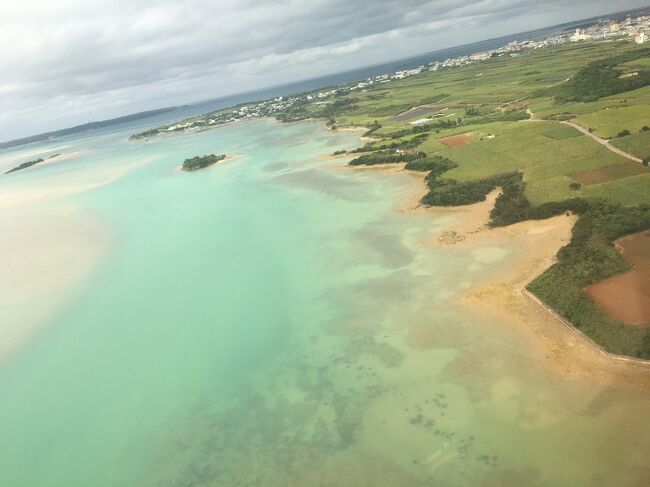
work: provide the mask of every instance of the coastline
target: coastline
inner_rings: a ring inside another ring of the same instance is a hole
[[[333,143],[330,136],[317,133],[313,143],[308,137],[314,127],[306,125],[299,132],[311,153],[296,150],[288,158],[295,128],[273,130],[276,138],[262,138],[259,146],[233,145],[233,153],[260,155],[255,164],[234,164],[224,172],[203,174],[199,179],[176,177],[171,173],[186,148],[180,145],[160,163],[105,191],[101,198],[68,199],[4,213],[20,222],[27,211],[85,217],[103,230],[102,221],[87,213],[94,208],[114,222],[115,253],[71,283],[61,307],[46,311],[50,316],[6,363],[18,380],[4,382],[5,402],[3,413],[18,437],[34,438],[18,445],[13,478],[22,479],[28,471],[47,479],[50,463],[30,463],[31,445],[54,437],[65,458],[75,458],[81,444],[90,457],[85,467],[91,476],[111,464],[119,475],[124,451],[152,482],[181,480],[210,465],[224,474],[214,481],[226,484],[249,481],[238,474],[245,465],[268,485],[309,484],[324,478],[331,484],[392,482],[396,485],[429,485],[465,469],[472,474],[452,483],[523,483],[530,478],[557,485],[568,471],[578,485],[609,470],[626,468],[616,479],[638,479],[648,441],[644,422],[650,375],[623,365],[617,368],[556,325],[538,305],[516,296],[517,285],[525,285],[529,254],[538,249],[540,270],[571,232],[572,216],[501,229],[484,228],[496,192],[485,202],[465,207],[429,209],[416,203],[425,187],[424,175],[395,166],[342,174],[343,164],[314,160]],[[219,380],[232,381],[231,369],[214,366],[230,352],[237,363],[249,357],[252,365],[226,396]],[[269,311],[246,315],[250,302],[289,306],[291,315],[277,313],[279,334],[264,321]],[[293,174],[295,186],[282,185],[262,161],[269,140],[279,141],[271,159],[277,173]],[[246,229],[223,242],[214,229],[244,226],[250,218],[266,232],[253,235]],[[291,285],[309,292],[278,292],[278,266],[294,272]],[[132,435],[134,445],[156,439],[156,452],[122,450],[124,435]],[[453,229],[468,236],[460,243],[439,242],[439,233]],[[126,194],[139,193],[148,206],[117,206]],[[237,203],[262,186],[271,191],[244,208]],[[214,325],[222,309],[232,309],[230,328]],[[34,258],[43,254],[62,255],[54,248],[38,247],[24,253]],[[55,299],[33,290],[32,307]],[[80,434],[59,431],[60,425],[78,422]],[[491,295],[463,299],[491,285]],[[356,136],[340,136],[341,145],[354,144]],[[628,443],[633,431],[641,433],[637,446]],[[151,416],[139,398],[161,412]],[[47,404],[49,412],[19,405]],[[268,284],[255,289],[255,280],[268,276]],[[181,217],[167,221],[182,201]],[[500,459],[484,465],[482,454]],[[109,448],[120,457],[101,457]],[[106,436],[108,448],[93,441]]]
[[[430,238],[424,244],[430,248],[445,247],[449,251],[474,249],[485,244],[516,248],[527,257],[518,256],[516,263],[511,261],[504,270],[491,274],[488,279],[475,283],[465,296],[456,303],[468,308],[477,307],[487,309],[508,321],[526,322],[532,314],[521,313],[523,309],[529,309],[533,306],[545,314],[545,319],[539,319],[534,328],[543,335],[538,338],[543,341],[548,329],[564,329],[565,334],[571,333],[592,350],[608,358],[618,359],[622,357],[607,352],[573,326],[559,317],[541,301],[525,290],[526,285],[553,264],[557,251],[569,241],[576,217],[557,216],[546,220],[521,222],[507,227],[493,228],[488,227],[489,215],[500,192],[498,188],[488,194],[485,201],[470,205],[454,207],[426,207],[418,202],[428,189],[423,172],[405,170],[403,163],[352,167],[346,164],[335,165],[333,169],[353,169],[357,171],[372,171],[383,175],[406,174],[413,178],[413,188],[395,210],[401,212],[420,212],[458,217],[452,224],[432,229]],[[103,181],[51,189],[44,194],[12,195],[0,205],[0,209],[29,207],[33,204],[79,192],[90,190],[119,178],[143,160],[117,171],[113,170]],[[81,224],[79,232],[94,232],[93,243],[101,242],[86,261],[79,261],[78,272],[69,272],[69,280],[58,277],[52,281],[64,282],[66,287],[71,286],[89,272],[99,260],[107,246],[108,237],[105,231]],[[646,366],[650,365],[649,361],[623,357],[623,362]],[[67,233],[69,245],[74,239],[75,231],[56,231],[56,235]],[[211,166],[238,159],[239,155],[231,155]],[[349,154],[337,156],[323,155],[320,159],[345,159]],[[365,131],[360,127],[337,128],[342,131]],[[0,359],[6,346],[4,341],[0,346]],[[12,301],[27,300],[28,291],[23,296]],[[535,246],[524,244],[528,240],[535,240]],[[34,295],[41,291],[35,290],[30,295]],[[50,273],[56,275],[57,268]],[[182,171],[179,165],[175,171]],[[45,318],[30,320],[36,322]],[[534,235],[535,239],[526,238]],[[559,320],[562,327],[557,327]],[[556,330],[553,334],[558,339]],[[27,227],[26,232],[33,231]]]
[[[455,304],[473,309],[484,315],[487,310],[494,316],[533,335],[530,339],[535,341],[554,356],[552,368],[563,373],[570,369],[576,374],[590,375],[589,365],[597,364],[605,371],[614,372],[621,367],[646,372],[650,369],[650,361],[609,353],[526,289],[527,285],[555,263],[557,252],[571,240],[571,232],[578,217],[561,215],[544,220],[529,220],[505,227],[493,228],[488,227],[488,216],[499,192],[493,191],[486,201],[465,207],[448,209],[435,207],[430,210],[440,213],[463,214],[462,220],[429,243],[433,246],[444,246],[448,249],[474,249],[485,245],[515,248],[515,256],[499,271],[491,271],[489,276],[475,283]],[[464,239],[450,243],[439,240],[445,232],[455,231]],[[576,362],[584,366],[580,368]]]
[[[556,262],[556,253],[570,242],[573,227],[578,219],[575,215],[561,215],[542,220],[529,220],[504,227],[490,228],[489,223],[490,213],[502,189],[497,188],[487,195],[485,201],[469,205],[452,207],[427,207],[419,202],[422,196],[429,191],[423,173],[406,170],[403,164],[381,164],[370,166],[350,166],[344,163],[343,167],[357,171],[371,171],[388,176],[403,172],[412,176],[419,182],[413,184],[413,189],[395,210],[404,213],[424,213],[458,217],[453,223],[432,229],[430,239],[423,244],[431,248],[445,247],[449,251],[472,250],[485,245],[514,248],[517,254],[501,271],[491,272],[489,276],[473,284],[466,294],[456,301],[454,305],[482,315],[488,310],[496,317],[515,326],[520,330],[526,328],[526,334],[532,334],[529,338],[551,353],[558,363],[551,367],[557,371],[561,370],[567,371],[565,361],[579,361],[581,368],[575,362],[569,366],[587,375],[589,367],[597,363],[603,372],[640,371],[647,372],[650,368],[650,361],[608,352],[526,289],[526,286]],[[337,159],[344,156],[330,156],[329,159]],[[650,379],[646,385],[650,389]]]
[[[526,285],[540,275],[554,263],[557,252],[570,241],[572,228],[578,218],[572,215],[570,227],[557,222],[567,218],[562,216],[536,221],[529,220],[505,227],[489,228],[489,216],[496,200],[501,193],[500,187],[487,194],[485,201],[469,205],[450,207],[427,207],[421,204],[420,200],[428,191],[424,172],[405,170],[405,163],[391,163],[368,166],[349,166],[347,162],[333,167],[334,170],[372,171],[386,175],[405,173],[410,175],[417,181],[403,202],[398,205],[397,212],[423,212],[454,216],[462,215],[462,219],[458,219],[452,227],[439,228],[432,231],[432,236],[426,244],[432,247],[455,247],[462,248],[472,244],[487,243],[490,239],[492,243],[507,246],[519,246],[517,239],[524,239],[526,235],[517,234],[520,228],[527,228],[530,234],[546,232],[548,224],[552,234],[555,230],[568,232],[565,237],[549,244],[531,257],[526,265],[534,264],[534,269],[525,278],[513,284],[509,278],[505,278],[512,291],[516,292],[519,298],[524,298],[548,314],[547,326],[558,326],[557,322],[569,332],[580,339],[588,346],[609,358],[645,367],[650,366],[650,361],[609,353],[574,326],[559,316],[543,302],[526,290]],[[349,159],[353,154],[346,153],[337,155],[325,154],[318,157],[319,160],[332,160]],[[364,127],[342,126],[337,127],[337,131],[354,132],[367,131]],[[358,137],[361,142],[374,139],[366,137]],[[466,296],[468,304],[472,300]],[[279,122],[272,117],[266,117]],[[493,283],[497,283],[498,277]]]

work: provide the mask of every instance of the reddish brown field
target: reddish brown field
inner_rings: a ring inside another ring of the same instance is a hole
[[[650,326],[650,230],[639,234],[626,237],[617,241],[617,246],[621,251],[623,256],[633,265],[633,269],[624,274],[612,277],[590,286],[585,289],[588,295],[611,316],[619,320],[635,324]]]
[[[438,139],[442,144],[446,145],[451,148],[459,147],[467,144],[471,141],[472,135],[471,133],[466,133],[458,135]]]
[[[589,185],[598,184],[606,182],[636,175],[643,173],[644,169],[638,164],[632,162],[604,167],[600,169],[581,172],[573,174],[570,177],[576,181],[586,186]]]

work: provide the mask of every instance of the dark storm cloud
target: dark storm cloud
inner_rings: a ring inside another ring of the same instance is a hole
[[[296,80],[486,38],[640,5],[636,0],[616,2],[577,0],[568,5],[564,0],[485,0],[476,2],[443,0],[305,0],[256,1],[248,0],[115,0],[108,2],[73,0],[27,0],[0,3],[0,140],[70,124],[99,119],[165,105],[178,104]]]

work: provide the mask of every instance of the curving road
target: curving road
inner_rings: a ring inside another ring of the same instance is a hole
[[[611,151],[615,153],[628,159],[638,163],[642,163],[642,159],[636,157],[610,144],[608,139],[604,139],[599,137],[583,127],[575,123],[568,121],[562,121],[561,123],[572,127],[578,130],[585,135],[591,138]]]
[[[567,121],[561,121],[560,123],[575,128],[583,134],[589,137],[609,150],[621,156],[638,163],[642,165],[642,159],[636,157],[626,152],[621,149],[610,144],[610,140],[602,138],[594,134],[587,129],[573,122]],[[526,110],[530,117],[527,121],[530,122],[540,122],[544,121],[548,122],[552,120],[544,120],[536,118],[535,114],[528,108]]]

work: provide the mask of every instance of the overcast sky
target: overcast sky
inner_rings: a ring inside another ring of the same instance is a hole
[[[453,0],[135,0],[1,0],[0,5],[0,141],[165,106],[178,105],[337,72],[407,56],[648,4],[648,0],[489,0],[477,1]]]

